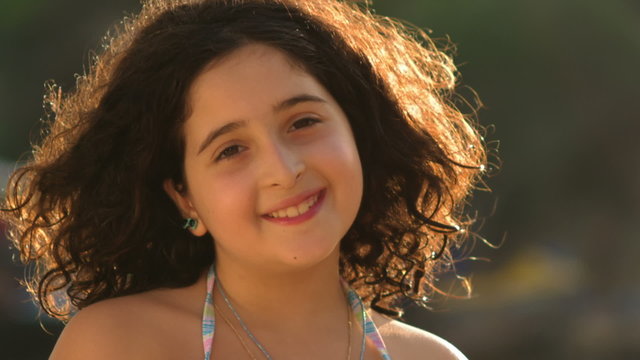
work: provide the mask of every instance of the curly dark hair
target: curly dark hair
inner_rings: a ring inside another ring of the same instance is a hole
[[[331,93],[347,116],[360,154],[364,177],[363,199],[357,218],[341,242],[340,273],[372,308],[397,316],[406,298],[424,302],[437,290],[435,275],[452,267],[454,260],[450,249],[460,247],[465,238],[464,201],[481,175],[486,158],[483,141],[471,116],[465,115],[454,106],[457,71],[452,61],[423,31],[371,13],[367,4],[324,0],[152,0],[145,2],[139,16],[125,19],[114,31],[72,93],[63,95],[59,87],[51,83],[46,96],[46,128],[41,144],[34,149],[33,159],[15,172],[9,182],[1,216],[9,225],[9,235],[25,263],[35,264],[35,270],[27,285],[46,313],[64,320],[76,310],[101,300],[162,287],[179,287],[193,284],[215,257],[211,236],[195,237],[180,227],[181,215],[161,186],[167,178],[182,184],[184,147],[182,126],[189,113],[187,94],[192,83],[208,64],[249,43],[260,43],[281,50],[317,80]]]

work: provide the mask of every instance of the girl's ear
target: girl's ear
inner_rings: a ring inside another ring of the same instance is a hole
[[[196,224],[195,228],[189,228],[189,231],[196,236],[202,236],[206,234],[207,230],[204,224],[201,220],[187,193],[184,189],[184,186],[180,184],[175,184],[173,180],[167,178],[163,183],[163,189],[175,204],[186,222],[186,219],[192,219],[196,220]]]

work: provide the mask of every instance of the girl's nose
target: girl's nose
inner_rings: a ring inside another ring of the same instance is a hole
[[[295,186],[298,181],[303,175],[306,169],[306,166],[300,153],[293,147],[287,146],[284,144],[272,144],[269,149],[265,150],[264,153],[262,168],[262,182],[264,186],[271,187],[278,186],[284,188],[291,188]]]

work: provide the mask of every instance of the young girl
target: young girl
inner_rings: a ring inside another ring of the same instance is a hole
[[[29,288],[47,314],[69,321],[50,359],[464,359],[463,355],[445,340],[394,320],[409,299],[424,304],[437,289],[434,276],[452,267],[451,249],[462,245],[461,204],[480,174],[485,158],[482,142],[473,126],[451,103],[455,78],[455,65],[420,32],[410,37],[408,29],[386,18],[373,15],[362,5],[326,0],[150,0],[111,37],[73,93],[64,95],[53,85],[46,100],[51,118],[42,144],[35,148],[33,160],[17,171],[10,180],[2,215],[24,262],[36,264]]]

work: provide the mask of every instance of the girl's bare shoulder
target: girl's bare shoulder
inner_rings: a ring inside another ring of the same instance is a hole
[[[91,305],[77,312],[68,323],[61,334],[51,355],[50,360],[62,359],[67,360],[89,358],[98,360],[103,359],[131,357],[135,342],[144,341],[148,332],[141,331],[147,321],[149,309],[147,296],[139,294],[130,296],[105,300]]]
[[[390,319],[374,311],[371,311],[372,319],[375,323],[382,337],[389,352],[391,358],[395,360],[419,360],[423,359],[434,360],[468,360],[455,346],[443,339],[431,333],[396,320]]]
[[[51,355],[50,360],[101,359],[138,359],[167,358],[172,349],[175,340],[182,342],[183,349],[182,356],[186,355],[187,349],[194,348],[200,349],[199,343],[192,346],[191,342],[198,341],[200,320],[198,314],[193,314],[179,304],[173,301],[173,293],[179,289],[154,291],[100,301],[81,310],[71,319],[62,332]]]

